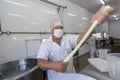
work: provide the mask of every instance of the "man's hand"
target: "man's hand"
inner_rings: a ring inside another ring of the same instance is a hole
[[[58,61],[50,61],[42,59],[38,59],[37,62],[38,60],[38,66],[43,70],[54,70],[58,72],[65,72],[67,70],[68,62]]]
[[[54,62],[54,68],[53,69],[58,72],[65,72],[67,70],[68,62],[58,61],[56,62]]]
[[[103,5],[99,10],[93,17],[91,22],[93,25],[93,23],[96,19],[99,23],[100,24],[101,24],[106,21],[106,20],[112,12],[112,8],[109,6],[107,6]]]

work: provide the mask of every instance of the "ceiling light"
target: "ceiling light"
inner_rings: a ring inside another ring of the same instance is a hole
[[[69,17],[70,16],[76,17],[76,15],[71,13],[68,13]]]
[[[115,18],[118,16],[114,15],[112,16]]]
[[[25,16],[19,14],[9,13],[8,14],[9,16],[13,16],[18,17],[25,18]]]
[[[87,18],[83,17],[81,18],[84,20],[89,20]]]
[[[114,18],[117,20],[119,20],[119,18]]]
[[[35,25],[39,25],[39,23],[37,22],[32,22],[31,24]]]
[[[14,37],[13,36],[13,40],[16,40],[18,38]]]
[[[81,25],[77,25],[81,27],[84,25],[79,24]]]
[[[103,0],[98,0],[103,4],[105,4],[105,1]]]
[[[22,4],[14,1],[8,0],[6,0],[4,1],[15,5],[24,7],[28,7],[28,5]]]
[[[47,10],[43,10],[43,11],[48,13],[51,14],[57,14],[55,12]]]

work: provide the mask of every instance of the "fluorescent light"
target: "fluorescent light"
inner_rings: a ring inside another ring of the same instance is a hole
[[[13,36],[13,40],[16,40],[18,38],[14,37]]]
[[[102,38],[102,37],[101,33],[96,33],[94,34],[91,35],[97,38]]]
[[[105,4],[104,0],[98,0],[103,4]]]
[[[19,14],[9,13],[8,14],[9,16],[13,16],[18,17],[25,18],[25,16]]]
[[[119,20],[119,18],[114,18],[117,20]]]
[[[79,24],[78,26],[82,27],[84,25]]]
[[[89,20],[87,18],[83,17],[81,18],[84,20]]]
[[[4,1],[15,5],[24,7],[28,7],[28,5],[23,4],[16,2],[10,0],[6,0]]]
[[[42,39],[43,42],[47,40],[48,39]]]
[[[114,15],[112,16],[115,18],[118,16]]]
[[[76,15],[71,13],[68,13],[69,17],[70,16],[76,17]]]
[[[43,11],[48,13],[51,14],[57,14],[55,12],[47,10],[43,10]]]
[[[31,24],[35,25],[39,25],[39,23],[37,22],[32,22]]]

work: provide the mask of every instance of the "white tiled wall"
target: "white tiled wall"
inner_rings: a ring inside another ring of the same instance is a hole
[[[0,18],[1,22],[2,30],[6,32],[6,31],[21,32],[36,32],[45,31],[49,32],[50,31],[49,27],[50,25],[50,23],[54,18],[58,17],[56,7],[50,5],[36,0],[0,0]],[[35,41],[27,43],[28,49],[28,55],[26,52],[26,40],[31,39],[38,39],[47,38],[50,36],[48,35],[30,34],[15,34],[9,35],[3,34],[5,35],[0,35],[0,63],[2,63],[18,59],[25,58],[28,56],[30,56],[36,54],[37,51],[34,50],[37,50],[40,44],[39,41],[33,42]],[[86,10],[72,3],[67,0],[51,0],[58,4],[65,6],[67,6],[67,9],[64,10],[63,17],[65,32],[82,32],[86,27],[89,24],[92,14]],[[86,46],[83,50],[82,52],[85,52],[86,50]],[[35,48],[32,48],[32,44],[33,46]],[[85,18],[84,20],[81,18]],[[31,51],[32,49],[33,51]]]
[[[86,10],[81,7],[78,6],[73,3],[69,2],[71,1],[65,0],[50,0],[50,1],[58,3],[64,6],[67,6],[67,9],[64,10],[64,17],[65,31],[68,32],[83,32],[83,31],[88,25],[92,16],[92,14]],[[83,18],[85,19],[82,19]]]
[[[25,58],[26,54],[25,56],[25,48],[24,43],[25,45],[24,37],[19,35],[12,35],[8,36],[6,35],[2,37],[3,39],[3,53],[5,57],[5,59],[10,60],[16,59],[15,60],[19,58]]]
[[[109,29],[108,24],[110,22],[107,21],[101,25],[97,26],[95,29],[96,32],[98,33],[102,33],[103,31],[109,33],[109,31],[108,27]]]
[[[3,49],[2,36],[0,36],[0,63],[4,62],[4,60]]]
[[[110,36],[112,36],[116,38],[120,38],[120,21],[112,21],[111,23],[110,21],[108,25],[110,26],[108,27],[109,29]]]
[[[27,39],[26,42],[26,56],[29,57],[37,55],[40,45],[42,41],[42,39]]]
[[[23,31],[27,32],[30,31],[34,32],[45,31],[49,31],[50,21],[57,16],[57,13],[56,8],[52,7],[48,6],[50,5],[45,5],[41,3],[37,3],[36,1],[32,0],[0,0],[1,5],[0,9],[2,10],[0,10],[1,16],[0,14],[1,18],[2,26],[3,31],[20,31],[24,32]]]
[[[0,39],[0,62],[2,63],[15,60],[22,59],[28,57],[30,57],[37,54],[38,51],[32,51],[34,50],[38,50],[38,49],[40,45],[40,41],[37,40],[39,39],[48,38],[49,35],[43,36],[45,35],[38,35],[40,34],[36,35],[24,35],[18,34],[20,35],[8,35],[10,36],[6,35],[2,35]],[[34,39],[38,39],[36,40],[34,42]],[[28,41],[27,43],[26,45],[26,41]],[[33,43],[32,41],[33,38]],[[26,46],[27,44],[27,48]]]
[[[79,56],[83,55],[84,54],[89,52],[89,50],[90,50],[88,45],[86,44],[80,48],[79,51]]]

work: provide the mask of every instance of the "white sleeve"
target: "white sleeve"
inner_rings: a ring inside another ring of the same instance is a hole
[[[48,50],[47,43],[43,42],[42,43],[39,49],[39,51],[37,56],[38,60],[39,58],[43,59],[48,60],[49,51]]]
[[[70,35],[69,38],[70,43],[73,49],[77,44],[77,39],[79,35]]]

